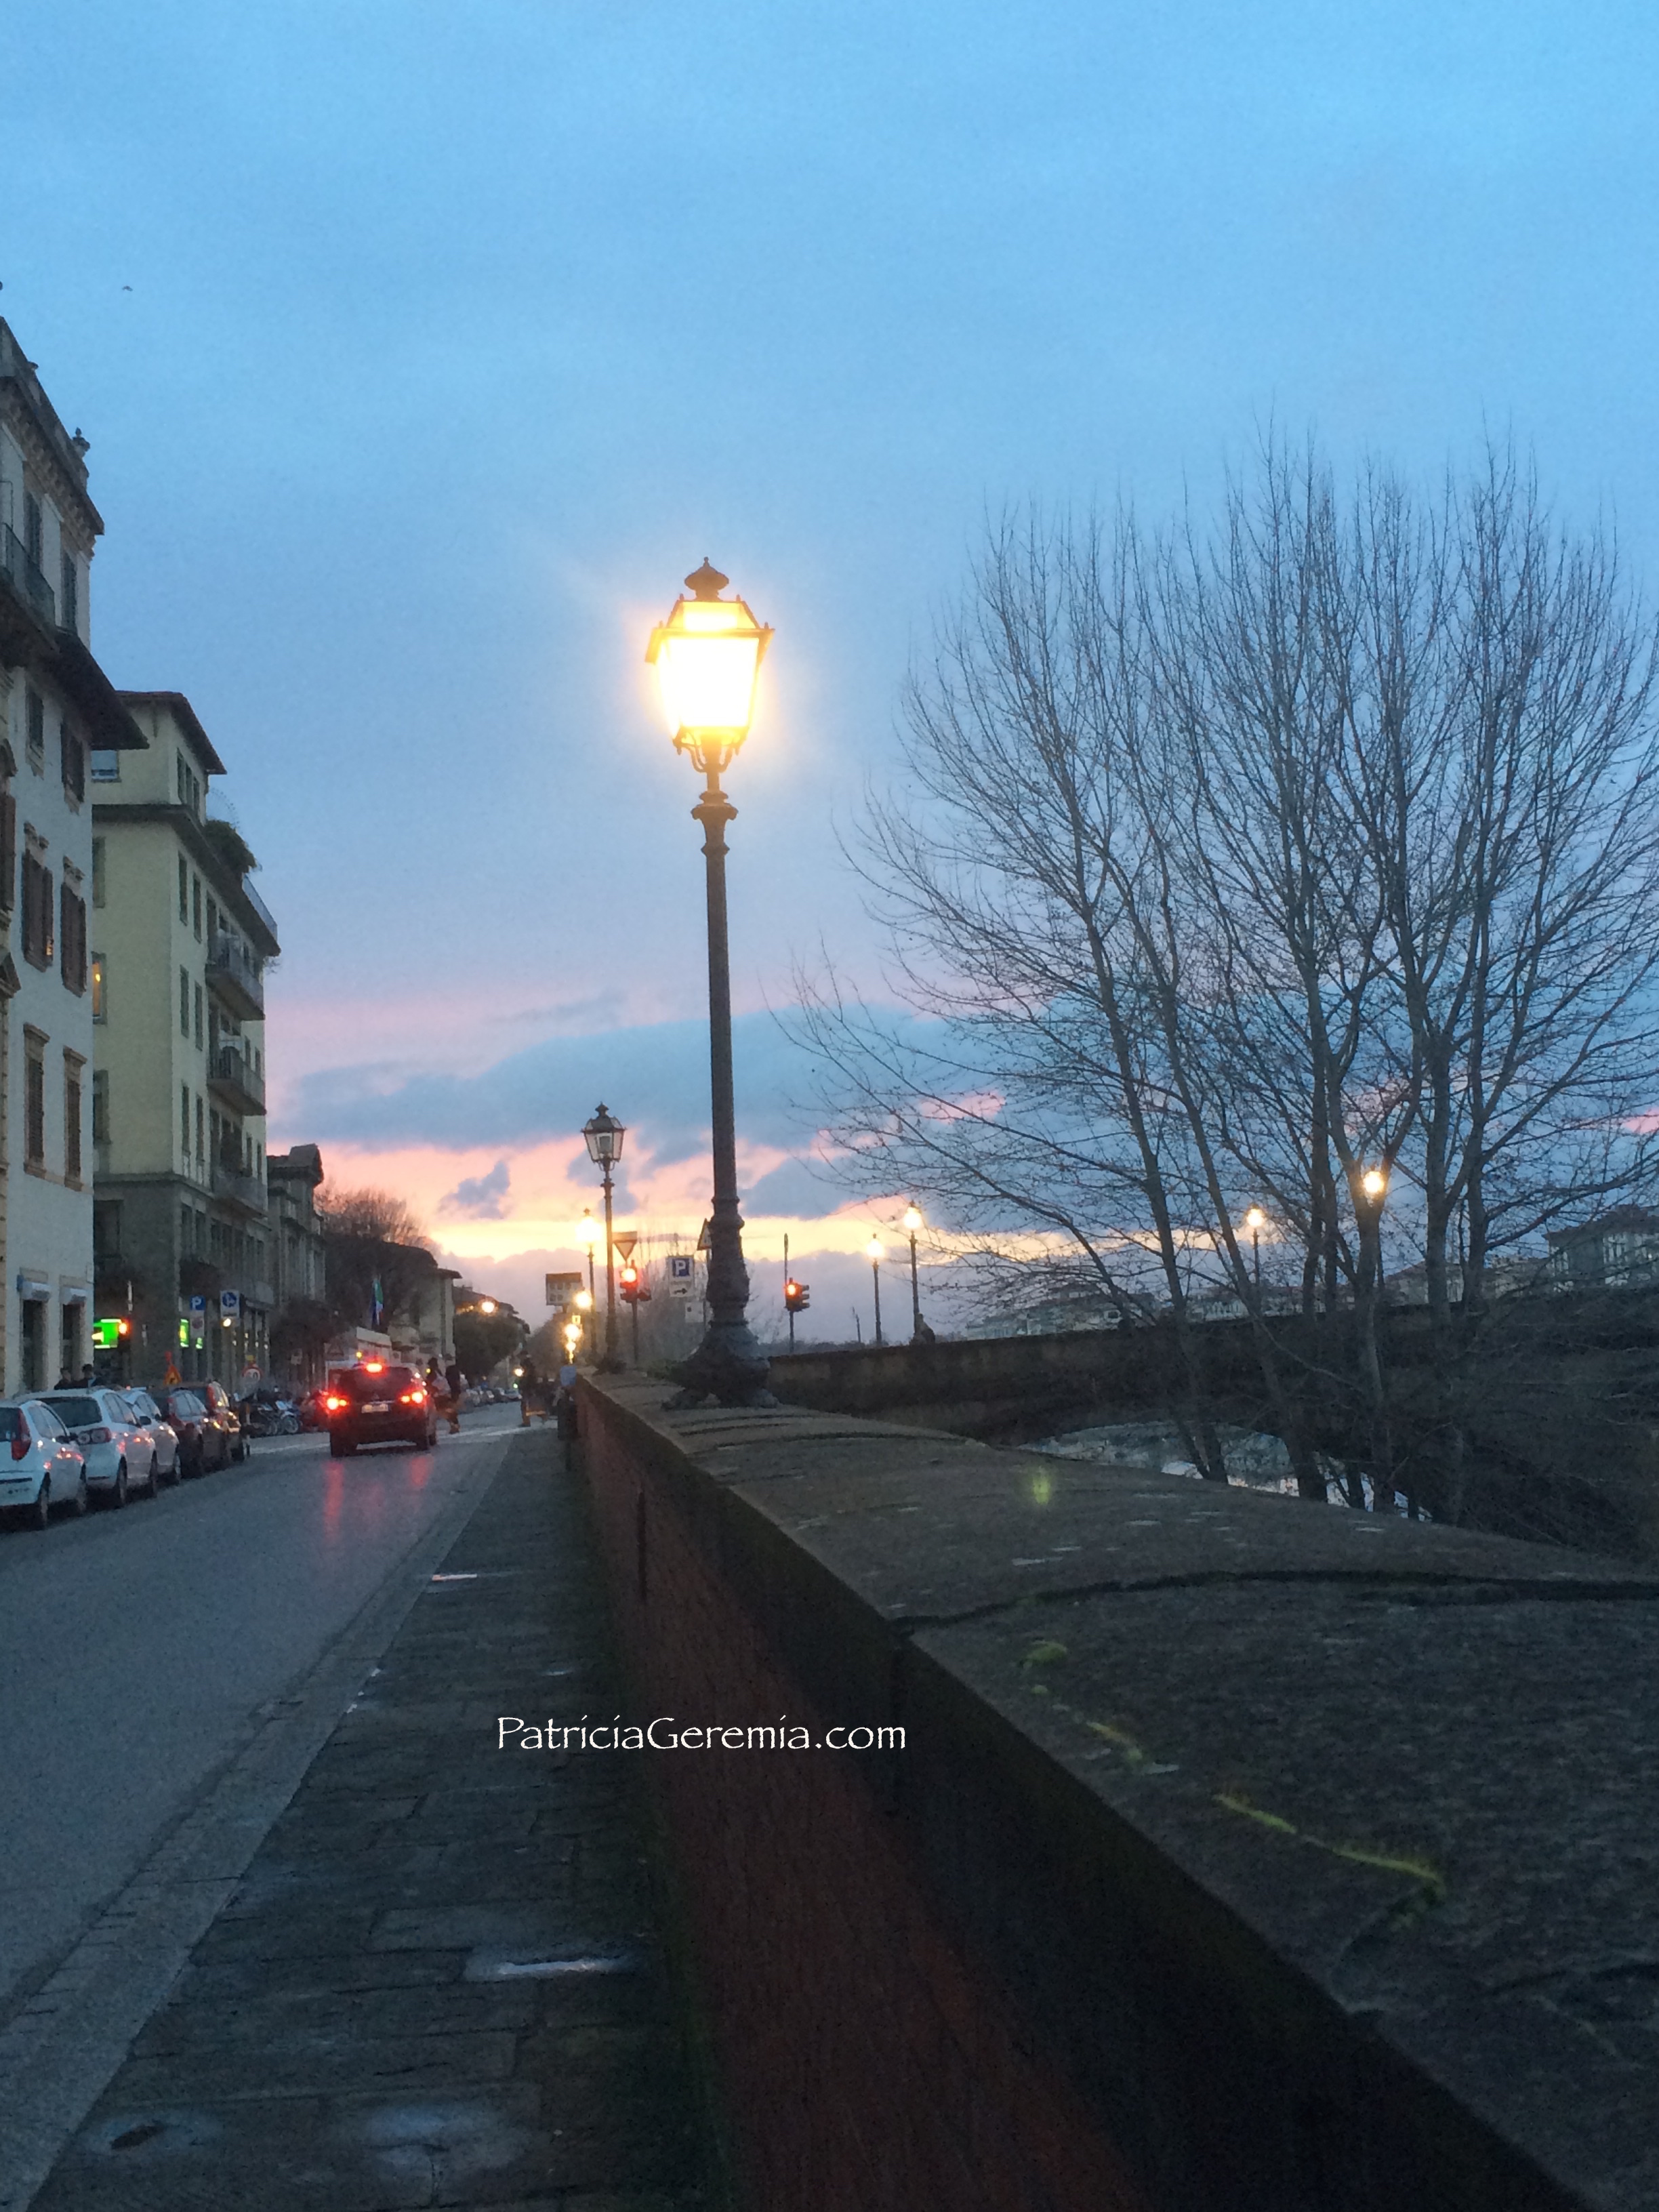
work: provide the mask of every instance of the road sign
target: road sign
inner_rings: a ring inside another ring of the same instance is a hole
[[[638,1233],[635,1231],[615,1233],[611,1241],[616,1255],[624,1262],[630,1261],[638,1241]]]
[[[188,1300],[190,1312],[192,1316],[204,1314],[206,1307],[206,1299],[204,1294],[192,1294]]]
[[[548,1273],[545,1277],[545,1303],[550,1308],[559,1308],[570,1304],[583,1286],[583,1276],[580,1271],[567,1273]]]
[[[686,1299],[692,1297],[695,1285],[695,1258],[691,1255],[672,1255],[667,1260],[669,1293],[671,1297]]]
[[[240,1292],[234,1290],[222,1290],[219,1301],[222,1317],[234,1318],[240,1313]]]

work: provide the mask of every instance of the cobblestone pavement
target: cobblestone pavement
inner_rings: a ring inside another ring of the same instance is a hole
[[[684,2212],[709,2204],[696,2107],[654,1915],[634,1769],[626,1759],[496,1750],[496,1716],[611,1714],[617,1701],[599,1577],[577,1478],[557,1468],[552,1437],[538,1431],[516,1442],[494,1484],[252,1863],[248,1873],[35,2199],[35,2212],[387,2212],[397,2207],[465,2205],[513,2212]]]

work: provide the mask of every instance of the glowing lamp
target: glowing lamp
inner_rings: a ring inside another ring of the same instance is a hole
[[[872,1235],[865,1247],[866,1256],[874,1264],[878,1263],[884,1255],[884,1247],[878,1237]]]
[[[913,1205],[907,1208],[902,1225],[913,1237],[924,1226],[924,1218],[919,1210]]]
[[[1388,1176],[1380,1169],[1371,1169],[1365,1171],[1361,1179],[1361,1187],[1366,1196],[1375,1201],[1379,1201],[1386,1193],[1388,1187]]]
[[[1244,1218],[1246,1226],[1254,1233],[1258,1233],[1267,1224],[1267,1216],[1260,1206],[1253,1206],[1249,1209]]]
[[[723,766],[743,744],[753,719],[759,668],[773,634],[769,626],[761,625],[742,599],[723,599],[720,595],[729,580],[706,561],[685,580],[693,596],[678,598],[666,622],[653,629],[646,659],[656,670],[664,708],[678,749],[714,755],[716,766]]]

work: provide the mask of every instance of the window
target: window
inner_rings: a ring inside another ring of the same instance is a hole
[[[79,737],[65,720],[60,722],[60,763],[62,780],[66,795],[77,802],[84,800],[86,783],[85,750]]]
[[[93,1140],[94,1147],[106,1146],[110,1143],[108,1075],[107,1070],[96,1070],[93,1080]]]
[[[199,942],[204,933],[203,904],[203,890],[200,878],[193,875],[191,887],[192,917],[194,935]]]
[[[201,794],[200,781],[180,752],[175,757],[177,800],[193,815],[199,816]]]
[[[179,917],[181,923],[188,924],[188,867],[185,857],[181,854],[178,860],[178,881]]]
[[[112,750],[94,749],[90,755],[90,775],[93,781],[111,782],[121,781],[120,753]]]
[[[64,1176],[66,1182],[79,1185],[82,1173],[82,1073],[85,1063],[80,1054],[64,1051]]]
[[[92,1018],[94,1024],[105,1023],[107,1015],[106,995],[106,963],[104,954],[93,952],[90,962],[91,1006]]]
[[[62,595],[59,610],[59,626],[70,630],[78,630],[78,574],[74,555],[65,550],[61,557]]]
[[[40,501],[33,493],[25,491],[25,548],[29,558],[38,568],[41,562],[43,550],[43,516]]]
[[[95,836],[92,844],[92,903],[94,908],[102,908],[106,902],[106,839]]]
[[[78,994],[84,994],[88,981],[86,902],[64,884],[61,890],[60,909],[61,974],[64,986]]]
[[[195,1102],[195,1149],[198,1172],[204,1164],[205,1158],[204,1136],[204,1110],[203,1097],[198,1093]]]
[[[13,910],[16,873],[16,807],[14,793],[8,788],[0,793],[0,908],[9,914]]]
[[[52,874],[31,854],[25,854],[21,869],[22,927],[22,947],[27,961],[43,970],[51,967],[53,959],[54,890]]]
[[[45,750],[45,703],[41,695],[30,686],[26,692],[26,726],[27,749],[32,766],[39,772],[44,769]]]
[[[194,986],[194,1042],[198,1050],[204,1046],[204,991],[201,984]]]
[[[44,1170],[46,1158],[46,1098],[45,1051],[47,1040],[43,1034],[30,1029],[25,1031],[27,1059],[25,1109],[25,1164],[38,1170]]]
[[[179,972],[179,1019],[181,1034],[187,1041],[190,1036],[191,1001],[190,979],[186,970],[181,967]]]
[[[190,1154],[191,1130],[191,1096],[188,1086],[181,1085],[180,1101],[181,1111],[181,1147],[188,1167]]]

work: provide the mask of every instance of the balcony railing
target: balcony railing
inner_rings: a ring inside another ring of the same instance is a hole
[[[215,1159],[212,1169],[212,1188],[215,1195],[250,1212],[262,1215],[266,1212],[268,1203],[266,1188],[263,1180],[246,1174],[228,1157]]]
[[[56,596],[45,574],[28,552],[23,541],[9,526],[0,526],[0,565],[19,595],[26,599],[47,625],[56,628]]]
[[[222,1046],[214,1056],[209,1079],[209,1087],[227,1099],[235,1112],[246,1115],[264,1115],[265,1109],[265,1095],[262,1079],[243,1052],[233,1046]]]
[[[263,1019],[264,1009],[261,965],[240,939],[221,931],[210,942],[206,965],[208,980],[234,1007],[241,1019]]]

